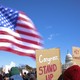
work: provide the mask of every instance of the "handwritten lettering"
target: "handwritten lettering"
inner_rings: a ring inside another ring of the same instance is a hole
[[[80,60],[80,57],[74,57],[72,58]]]
[[[56,64],[52,64],[50,65],[40,66],[39,69],[39,75],[47,74],[48,73],[54,72],[58,69],[57,68]]]
[[[51,61],[58,60],[59,60],[58,57],[59,56],[55,56],[48,58],[43,58],[43,56],[41,54],[39,57],[39,62],[42,63],[48,62],[49,65],[51,62]]]

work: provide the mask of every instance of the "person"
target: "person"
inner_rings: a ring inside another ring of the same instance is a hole
[[[34,74],[31,74],[30,76],[30,80],[36,80],[36,79]]]
[[[0,80],[3,80],[3,77],[1,73],[0,76]]]
[[[66,56],[65,60],[65,64],[63,65],[62,66],[62,73],[59,77],[58,80],[63,80],[63,75],[66,70],[70,67],[74,65],[76,65],[76,64],[73,60],[73,58],[71,54],[69,52]]]
[[[26,72],[24,72],[22,76],[23,80],[28,80],[28,76]]]
[[[20,72],[18,68],[19,67],[12,67],[10,71],[9,70],[10,80],[22,80],[24,79],[20,76]]]
[[[4,80],[9,80],[9,74],[7,73],[8,74],[4,74],[3,79]],[[1,80],[1,79],[0,78],[0,80]]]
[[[80,80],[80,66],[76,65],[74,65],[68,68],[68,69],[64,71],[63,76],[63,80]]]

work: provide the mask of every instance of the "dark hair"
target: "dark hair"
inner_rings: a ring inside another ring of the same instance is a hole
[[[11,80],[15,80],[12,78],[8,79]]]
[[[3,80],[3,77],[0,73],[0,80]]]

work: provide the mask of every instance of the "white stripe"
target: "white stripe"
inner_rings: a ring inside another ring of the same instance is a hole
[[[0,27],[0,30],[3,31],[4,31],[16,37],[26,39],[34,41],[38,41],[42,43],[42,42],[43,41],[38,38],[33,37],[26,35],[16,33],[16,32],[9,29],[8,28]]]
[[[32,24],[29,22],[21,20],[18,20],[17,23],[20,24],[25,24],[25,25],[30,27],[31,28],[36,29],[33,24]]]
[[[43,41],[41,39],[29,36],[21,34],[20,33],[21,38],[26,39],[33,41],[40,42],[38,43],[43,43]]]
[[[34,25],[34,24],[31,19],[27,16],[23,14],[22,15],[20,12],[19,17],[21,17],[25,19],[30,22],[30,23]]]
[[[14,45],[9,44],[11,43],[6,43],[0,42],[0,47],[5,47],[12,48],[14,50],[26,53],[30,53],[35,54],[35,51],[33,50],[28,50],[20,48]]]
[[[19,30],[25,32],[32,33],[36,35],[39,35],[40,37],[40,35],[37,31],[30,29],[25,28],[20,26],[18,26],[17,25],[16,30]]]
[[[0,42],[0,47],[4,46],[2,47],[8,47],[12,46],[11,43],[8,43]]]
[[[6,39],[14,42],[21,45],[26,46],[33,48],[42,49],[42,47],[38,45],[26,42],[23,42],[14,38],[13,36],[7,35],[0,35],[0,38],[5,39],[6,37]]]
[[[21,14],[20,12],[19,17],[21,17],[29,21],[31,21],[31,19],[27,16],[23,14]]]
[[[0,30],[3,31],[10,33],[11,35],[15,35],[16,37],[20,37],[20,35],[14,31],[11,30],[11,29],[3,27],[0,26]]]

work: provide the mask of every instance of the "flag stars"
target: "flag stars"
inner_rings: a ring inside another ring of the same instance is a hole
[[[8,23],[8,20],[5,19],[5,22]]]
[[[11,12],[13,12],[12,8],[10,11]]]
[[[12,27],[13,26],[9,26],[10,30]]]
[[[5,17],[2,18],[5,19]]]
[[[6,10],[2,9],[3,12]]]
[[[2,7],[0,9],[0,25],[1,25],[8,28],[12,30],[14,30],[16,21],[17,21],[18,13],[18,11],[15,11],[11,9]]]
[[[4,23],[6,23],[5,19],[3,22]]]
[[[14,18],[18,17],[16,16],[18,15],[14,15]]]
[[[7,22],[6,26],[10,25],[8,24]]]
[[[5,18],[0,18],[3,20]]]
[[[4,26],[5,27],[6,27],[5,23]]]
[[[14,28],[12,28],[10,29],[14,31]]]
[[[0,15],[3,17],[4,15],[1,13]]]
[[[8,10],[8,8],[5,8],[5,10]]]
[[[10,23],[7,23],[7,25],[10,25]]]
[[[18,13],[18,11],[13,12],[16,13]]]
[[[5,22],[2,21],[1,23],[3,24]]]
[[[10,17],[12,14],[9,14]]]

